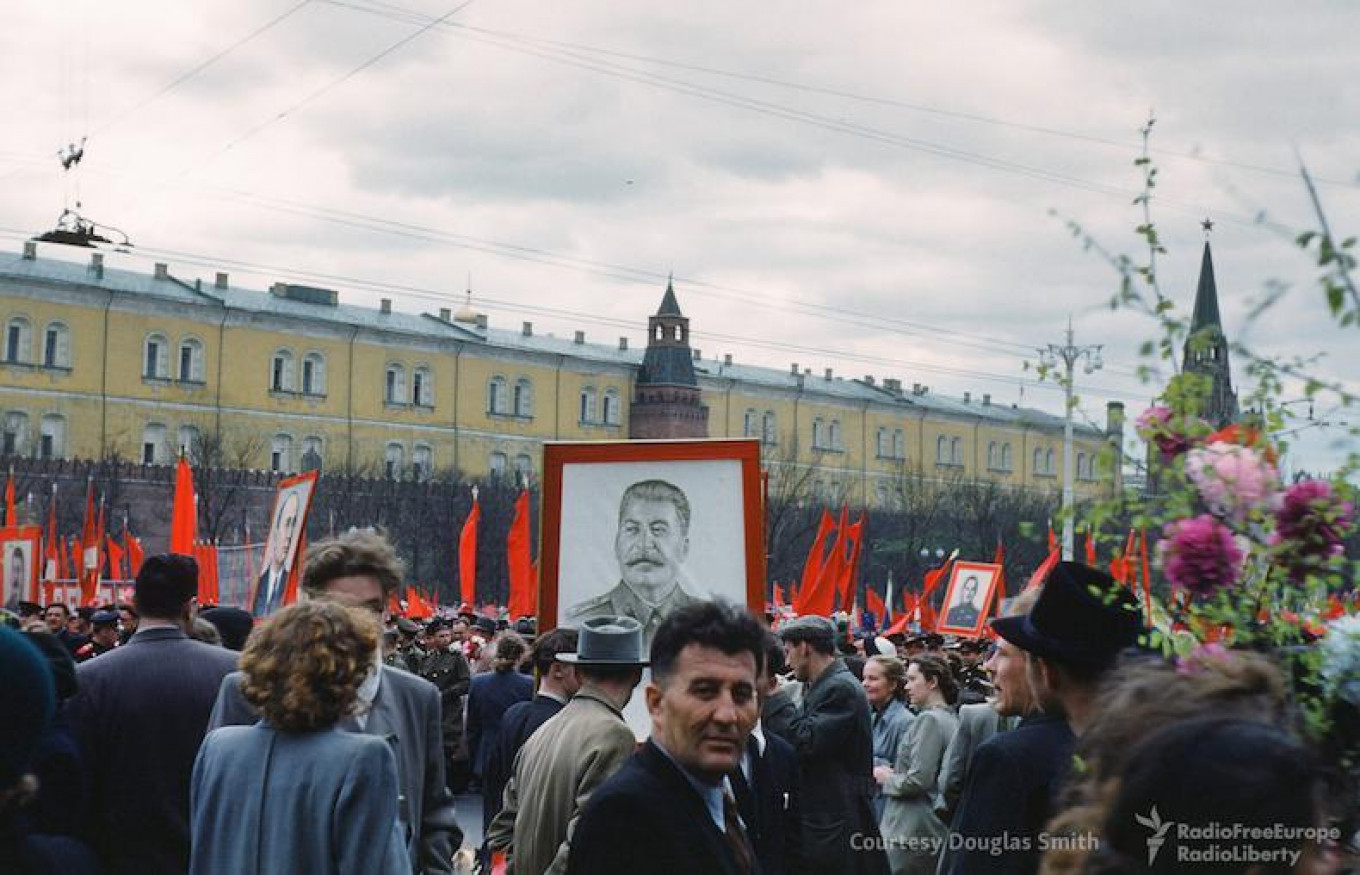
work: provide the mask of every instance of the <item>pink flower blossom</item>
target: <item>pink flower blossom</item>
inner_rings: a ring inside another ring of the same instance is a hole
[[[1167,524],[1163,529],[1164,540],[1158,545],[1159,560],[1167,577],[1174,586],[1184,589],[1195,595],[1207,596],[1221,588],[1234,585],[1240,576],[1245,555],[1230,530],[1212,515],[1203,514],[1197,517]]]
[[[1279,502],[1279,476],[1275,467],[1266,461],[1259,450],[1226,442],[1215,442],[1188,452],[1185,470],[1204,501],[1216,515],[1240,523],[1245,521],[1254,510],[1269,510]]]
[[[1305,480],[1290,486],[1276,515],[1276,528],[1268,542],[1277,550],[1278,562],[1288,570],[1291,578],[1300,582],[1310,571],[1324,566],[1329,559],[1344,552],[1343,539],[1354,524],[1354,507],[1334,493],[1329,482],[1322,480]]]
[[[1194,425],[1203,425],[1207,431],[1207,425],[1198,419],[1190,420],[1183,418],[1177,422],[1172,409],[1162,405],[1154,405],[1143,412],[1136,421],[1136,428],[1140,436],[1146,440],[1156,444],[1164,462],[1168,462],[1191,448],[1197,442],[1192,433]]]

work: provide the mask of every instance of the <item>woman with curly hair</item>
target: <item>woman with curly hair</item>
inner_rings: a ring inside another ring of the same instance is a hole
[[[398,786],[394,754],[383,738],[338,730],[337,721],[355,712],[359,688],[374,670],[378,630],[372,617],[325,600],[308,600],[279,611],[250,638],[241,660],[243,694],[264,718],[253,726],[226,726],[207,735],[195,764],[191,787],[192,873],[409,873],[410,864],[398,826]]]
[[[948,828],[933,811],[939,791],[938,778],[945,752],[958,727],[958,719],[952,707],[957,697],[957,685],[947,663],[937,655],[917,655],[909,660],[905,680],[906,691],[917,712],[900,743],[893,766],[878,766],[873,771],[887,800],[881,826],[893,875],[934,875],[941,852],[948,838]]]

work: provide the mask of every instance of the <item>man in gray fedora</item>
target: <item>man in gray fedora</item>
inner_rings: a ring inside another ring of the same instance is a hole
[[[558,653],[557,660],[576,666],[583,685],[574,697],[527,740],[516,759],[513,774],[505,789],[502,809],[490,826],[486,842],[493,852],[506,852],[509,871],[522,875],[565,872],[571,836],[587,800],[596,788],[617,771],[636,749],[635,736],[621,715],[642,677],[642,669],[647,665],[641,624],[629,617],[592,618],[581,623],[576,653]]]

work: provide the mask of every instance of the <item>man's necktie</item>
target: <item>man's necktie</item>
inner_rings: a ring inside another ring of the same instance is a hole
[[[723,790],[723,809],[725,828],[725,837],[729,846],[733,852],[734,858],[740,872],[749,873],[753,872],[753,853],[739,819],[736,801],[730,791]]]

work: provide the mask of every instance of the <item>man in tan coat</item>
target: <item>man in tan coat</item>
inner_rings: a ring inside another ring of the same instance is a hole
[[[516,758],[514,774],[506,786],[503,808],[490,825],[487,841],[492,851],[506,853],[507,872],[519,875],[565,872],[571,835],[589,797],[599,785],[616,772],[636,749],[635,736],[621,716],[647,664],[641,624],[630,617],[589,619],[581,625],[577,653],[559,653],[558,660],[576,665],[583,685],[574,698],[530,737]]]

